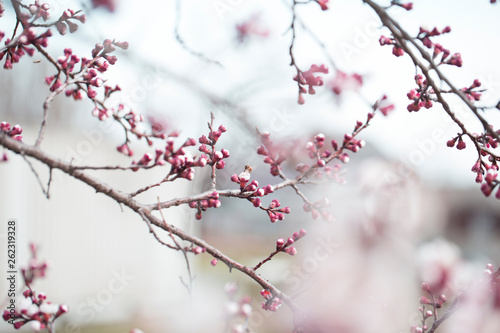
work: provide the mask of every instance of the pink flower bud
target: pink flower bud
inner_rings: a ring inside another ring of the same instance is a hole
[[[265,190],[261,188],[254,192],[254,195],[261,197],[265,195]]]
[[[214,258],[211,262],[211,265],[214,266],[218,263],[218,260]]]
[[[403,49],[396,46],[394,46],[393,49],[393,55],[395,55],[397,57],[403,56],[404,55],[404,51]]]
[[[431,289],[430,285],[429,284],[424,282],[423,284],[422,282],[421,289],[424,291],[428,293],[430,293]]]
[[[461,139],[463,138],[459,138],[456,148],[459,150],[462,150],[466,148],[466,143]]]
[[[254,198],[252,201],[254,207],[259,207],[261,206],[261,202],[260,198]]]
[[[225,166],[225,161],[218,161],[216,164],[216,168],[219,169],[223,169]]]
[[[481,190],[486,197],[490,196],[493,190],[493,186],[491,184],[487,183],[483,183],[481,186]]]
[[[419,301],[420,301],[420,304],[430,304],[433,302],[431,301],[425,297],[423,296],[422,296]]]
[[[401,4],[400,6],[404,8],[408,11],[412,9],[413,7],[413,3],[409,2],[411,3]]]

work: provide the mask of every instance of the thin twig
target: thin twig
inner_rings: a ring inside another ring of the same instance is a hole
[[[176,10],[174,31],[175,37],[179,44],[187,51],[194,56],[208,63],[214,64],[222,68],[224,68],[224,67],[219,61],[213,60],[209,58],[202,53],[194,50],[188,46],[180,35],[179,30],[181,15],[181,4],[182,0],[177,0],[176,3]]]
[[[44,187],[44,186],[40,178],[40,177],[30,161],[27,159],[25,155],[21,153],[21,155],[28,165],[35,176],[35,177],[37,180],[43,193],[46,197],[48,200],[50,197],[48,189],[48,187],[46,191]],[[51,172],[50,173],[50,174],[48,186],[50,186]]]

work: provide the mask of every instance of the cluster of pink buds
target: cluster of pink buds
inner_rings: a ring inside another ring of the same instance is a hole
[[[0,132],[4,133],[15,140],[22,141],[22,136],[20,135],[23,131],[20,125],[14,125],[12,128],[11,126],[8,122],[4,121],[0,123]]]
[[[75,11],[71,9],[67,9],[55,23],[56,28],[61,35],[65,35],[69,29],[70,33],[76,32],[78,28],[78,24],[73,21],[78,21],[82,23],[82,24],[86,22],[86,15],[78,15],[79,11],[75,12]],[[30,10],[31,12],[31,7]]]
[[[311,169],[314,169],[312,175],[317,179],[321,179],[325,176],[339,183],[343,183],[343,180],[339,176],[339,172],[341,169],[341,165],[337,163],[333,167],[325,164],[330,160],[333,153],[331,151],[324,149],[325,138],[324,134],[320,133],[314,136],[314,141],[307,142],[305,146],[309,157],[316,161],[311,165],[300,163],[296,165],[296,171],[305,174],[312,172]],[[348,153],[342,153],[341,150],[335,140],[331,140],[331,144],[335,153],[337,154],[336,158],[345,163],[349,161]]]
[[[166,146],[164,150],[156,149],[154,159],[150,154],[146,154],[137,162],[132,162],[132,164],[144,167],[162,166],[168,163],[172,166],[165,179],[171,181],[178,178],[182,178],[190,180],[193,180],[195,173],[193,167],[204,167],[207,163],[207,158],[204,154],[197,158],[192,156],[191,152],[185,148],[196,145],[196,140],[191,138],[186,140],[182,146],[177,149],[174,148],[174,141],[171,137],[166,140]],[[153,161],[152,165],[148,164]]]
[[[349,134],[345,134],[344,136],[343,145],[345,148],[353,152],[357,152],[360,148],[363,148],[366,144],[367,143],[363,140],[359,140],[355,138],[351,135]],[[358,121],[356,127],[357,128],[362,126],[362,123]]]
[[[213,166],[217,169],[222,169],[225,167],[225,163],[224,159],[228,158],[230,155],[229,151],[225,149],[218,151],[214,148],[222,133],[226,132],[226,128],[221,124],[217,130],[212,130],[211,127],[209,132],[208,139],[204,134],[198,140],[200,144],[198,150],[203,153],[207,156],[208,160],[207,164]]]
[[[221,125],[216,129],[214,127],[214,116],[212,112],[211,116],[211,120],[208,124],[209,132],[208,137],[202,135],[198,140],[200,144],[198,150],[207,155],[203,155],[206,160],[206,164],[210,165],[212,168],[212,174],[215,178],[215,169],[223,169],[226,162],[222,159],[227,159],[230,155],[228,150],[224,149],[217,151],[215,147],[218,141],[222,135],[226,130],[225,126]]]
[[[98,43],[92,51],[92,59],[80,58],[72,53],[74,52],[69,48],[64,49],[64,56],[59,57],[57,61],[59,70],[65,74],[68,78],[75,75],[80,75],[82,80],[77,84],[75,88],[67,89],[64,94],[69,97],[73,97],[76,100],[82,100],[84,92],[88,98],[94,101],[95,107],[92,113],[101,120],[107,119],[112,113],[96,100],[98,92],[94,89],[104,86],[104,99],[108,98],[112,93],[121,90],[119,86],[112,87],[104,84],[104,80],[98,77],[98,74],[107,71],[109,65],[116,64],[117,57],[109,54],[117,48],[128,49],[128,42],[118,42],[107,39],[102,44]],[[60,73],[45,78],[45,82],[50,86],[50,91],[55,91],[61,88],[63,84],[60,78]],[[80,68],[77,73],[74,72],[75,67],[80,62]]]
[[[190,208],[197,209],[197,213],[196,213],[195,217],[197,220],[201,220],[202,216],[202,211],[206,211],[209,208],[218,208],[221,206],[221,202],[219,199],[219,195],[217,191],[215,191],[209,195],[206,199],[195,201],[190,202],[189,205]]]
[[[283,220],[285,216],[284,214],[289,214],[290,212],[290,207],[278,208],[282,205],[280,203],[277,199],[273,199],[271,203],[267,208],[265,207],[260,206],[260,208],[266,210],[271,222],[274,223],[279,220]],[[260,198],[255,198],[253,203],[255,207],[256,206],[256,202],[255,201],[260,201]]]
[[[273,296],[271,292],[265,289],[260,292],[266,301],[262,304],[262,309],[269,311],[276,312],[283,302],[282,300],[277,297]]]
[[[487,132],[486,131],[483,135],[479,135],[475,134],[475,138],[478,143],[482,146],[487,149],[493,148],[494,149],[498,147],[499,146],[499,142],[491,133]],[[485,157],[489,155],[490,162],[493,162],[493,165],[496,165],[496,158],[490,155],[487,151],[483,150],[482,149],[481,154],[484,158]],[[500,134],[500,130],[498,130],[494,132],[497,134]]]
[[[34,244],[30,244],[31,258],[28,267],[22,267],[21,270],[24,283],[28,289],[23,292],[24,299],[19,303],[18,307],[9,308],[3,312],[3,319],[13,325],[16,330],[30,322],[31,329],[37,332],[48,328],[51,332],[55,320],[60,316],[68,311],[67,305],[57,305],[50,302],[46,301],[47,297],[44,293],[40,293],[36,294],[33,290],[31,285],[37,277],[44,277],[47,267],[46,262],[40,262],[37,258],[37,248]]]
[[[462,150],[466,148],[466,144],[463,140],[462,138],[463,134],[460,134],[455,137],[447,141],[447,146],[451,148],[456,146],[456,147],[458,150]],[[458,140],[458,144],[457,142]]]
[[[441,31],[435,28],[430,31],[421,27],[419,33],[417,37],[427,48],[432,49],[433,47],[433,52],[432,56],[434,60],[439,54],[442,54],[441,59],[438,65],[442,64],[446,64],[455,66],[460,67],[462,66],[462,59],[460,53],[455,53],[449,57],[451,53],[450,50],[444,48],[441,44],[437,43],[433,43],[430,38],[432,37],[451,32],[451,28],[448,26]]]
[[[296,254],[297,252],[296,248],[294,246],[290,246],[300,239],[304,237],[307,233],[304,229],[302,229],[298,232],[294,232],[292,236],[286,240],[282,238],[279,238],[276,243],[276,250],[279,251],[287,253],[292,256]]]
[[[328,68],[324,65],[316,66],[318,65],[312,64],[310,69],[304,72],[298,70],[298,74],[294,76],[293,80],[297,82],[299,87],[298,104],[304,104],[305,102],[303,95],[308,93],[312,95],[315,94],[314,86],[323,86],[323,78],[319,76],[315,76],[315,73],[319,73],[328,74],[329,72]],[[309,86],[307,90],[305,86]]]
[[[483,90],[477,91],[472,90],[481,86],[481,82],[477,79],[475,80],[474,80],[471,86],[462,88],[461,91],[465,93],[468,98],[471,102],[478,101],[479,101],[481,97],[481,93],[479,93],[485,91]]]
[[[23,292],[24,299],[20,303],[18,307],[13,311],[4,310],[3,319],[14,325],[14,329],[18,329],[30,322],[30,327],[33,331],[38,332],[44,330],[53,326],[56,319],[69,310],[67,306],[63,304],[61,305],[57,305],[46,301],[46,295],[43,293],[36,294],[29,289]]]
[[[38,0],[36,0],[34,4],[29,5],[28,9],[29,9],[30,14],[34,16],[35,19],[41,18],[45,21],[47,21],[50,17],[50,13],[47,11],[51,8],[50,7],[48,3],[43,3],[43,4]]]
[[[305,146],[306,149],[310,158],[316,160],[315,166],[322,169],[326,164],[325,160],[331,156],[331,152],[329,150],[325,150],[321,151],[323,147],[325,142],[325,138],[324,134],[320,133],[314,136],[314,142],[307,142]]]
[[[329,0],[315,0],[315,2],[319,4],[322,10],[324,11],[328,9],[329,9],[328,4]]]
[[[67,48],[65,49],[64,50],[64,56],[58,57],[57,61],[63,70],[64,72],[69,73],[73,72],[74,66],[78,63],[80,62],[80,58],[77,56],[73,54],[72,49],[68,48]]]
[[[475,182],[481,185],[481,190],[486,197],[490,196],[500,182],[497,180],[497,176],[499,168],[498,164],[499,158],[492,153],[489,149],[494,149],[499,147],[499,142],[491,133],[487,131],[481,135],[473,134],[474,143],[479,146],[479,157],[470,170],[476,174]],[[460,134],[447,142],[448,147],[453,147],[458,139],[457,149],[464,149],[466,146],[461,137],[464,134]],[[500,185],[495,196],[498,199],[500,199]],[[494,132],[500,135],[500,129]]]
[[[403,56],[404,54],[404,50],[400,47],[398,45],[395,39],[394,38],[390,38],[382,35],[379,40],[379,42],[381,46],[388,45],[393,45],[393,49],[392,53],[397,57]]]
[[[304,211],[309,212],[310,212],[314,220],[318,219],[321,216],[324,221],[329,222],[333,221],[333,216],[325,209],[329,206],[330,202],[327,198],[323,198],[313,203],[305,203],[303,207]]]
[[[240,185],[240,189],[241,193],[249,192],[253,192],[247,199],[252,203],[254,207],[259,208],[266,211],[269,217],[271,222],[273,223],[279,220],[283,220],[285,215],[290,213],[290,208],[288,207],[281,208],[280,209],[281,205],[278,199],[273,199],[269,206],[267,207],[262,206],[262,200],[259,198],[274,192],[274,188],[270,184],[261,188],[257,188],[259,187],[258,181],[253,180],[249,183],[251,168],[248,166],[246,166],[245,171],[239,175],[233,174],[230,180]]]
[[[489,197],[494,190],[500,183],[497,178],[498,174],[498,167],[496,164],[494,167],[490,167],[486,173],[484,177],[484,181],[481,185],[481,190],[485,196]],[[483,177],[481,172],[482,172],[482,170],[477,173],[476,182],[483,181]],[[496,193],[495,197],[500,200],[500,187],[498,187],[499,189]]]
[[[357,91],[363,85],[363,80],[362,76],[356,73],[348,74],[343,71],[337,70],[336,75],[328,84],[330,88],[334,94],[339,95],[344,91],[349,90]]]
[[[428,30],[424,28],[420,27],[417,37],[423,44],[425,46],[430,49],[431,48],[435,45],[430,39],[431,37],[438,36],[442,34],[450,33],[451,31],[451,27],[447,26],[441,31],[435,27],[431,30]],[[449,56],[449,52],[448,50],[448,54]],[[435,44],[438,45],[440,44]]]
[[[407,107],[408,112],[419,111],[424,106],[427,110],[433,106],[433,103],[430,95],[434,93],[431,87],[429,90],[429,86],[426,79],[425,80],[421,74],[416,74],[415,79],[416,83],[419,88],[410,90],[407,95],[408,99],[412,101]]]
[[[5,55],[4,69],[12,69],[14,63],[18,63],[21,57],[27,54],[32,57],[35,52],[35,48],[28,46],[31,45],[42,47],[46,47],[48,45],[47,40],[52,34],[50,29],[38,36],[35,27],[26,27],[18,38],[12,40],[9,38],[4,41],[7,46],[4,50],[0,51],[0,59],[1,61]],[[4,38],[4,33],[0,31],[0,41]]]
[[[426,323],[427,319],[436,317],[435,311],[443,306],[443,304],[447,301],[447,297],[443,294],[436,295],[432,287],[428,283],[423,283],[421,287],[423,291],[427,293],[429,297],[422,296],[419,301],[422,306],[418,308],[422,316],[421,325],[413,325],[409,328],[411,333],[424,333],[428,331],[430,327]],[[426,309],[427,304],[431,306],[431,309]]]
[[[259,132],[260,140],[263,145],[257,149],[257,153],[265,157],[263,162],[270,165],[270,171],[271,175],[276,176],[280,175],[281,169],[281,164],[286,160],[287,156],[284,152],[275,153],[274,148],[270,139],[270,132]]]
[[[92,113],[101,120],[104,120],[112,116],[123,125],[124,128],[132,133],[139,139],[145,138],[149,146],[153,145],[152,138],[164,139],[168,138],[164,156],[164,160],[168,162],[167,158],[174,152],[173,142],[170,138],[177,137],[179,132],[173,132],[167,135],[163,129],[155,128],[154,123],[152,126],[152,133],[147,135],[140,125],[144,122],[144,118],[142,114],[130,109],[125,109],[124,104],[119,104],[117,110],[113,109],[101,109],[96,106]],[[128,141],[117,147],[117,150],[125,155],[132,156],[134,152],[129,148]],[[164,165],[161,159],[161,150],[156,150],[155,155],[155,165]],[[196,145],[195,139],[188,139],[182,147]],[[149,158],[144,156],[144,159],[140,165],[147,165],[143,163]],[[178,154],[184,155],[184,150],[179,150]],[[151,155],[148,163],[153,159]],[[199,166],[204,166],[205,164]]]

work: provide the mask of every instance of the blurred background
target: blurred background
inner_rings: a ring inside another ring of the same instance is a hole
[[[208,210],[198,222],[192,209],[181,206],[164,212],[167,221],[193,233],[250,267],[274,251],[276,238],[285,238],[304,227],[309,235],[296,243],[297,255],[280,254],[260,269],[260,273],[304,306],[308,318],[317,325],[313,332],[407,332],[422,319],[418,311],[421,282],[447,276],[446,296],[451,300],[480,277],[487,263],[499,264],[500,207],[495,198],[484,198],[470,170],[476,159],[474,149],[459,150],[446,147],[446,142],[459,131],[439,107],[408,114],[406,93],[414,87],[415,68],[408,57],[394,58],[389,47],[379,47],[379,36],[388,34],[370,8],[359,1],[333,1],[325,12],[315,3],[297,6],[298,24],[294,50],[296,63],[305,71],[313,64],[329,66],[325,87],[318,87],[316,95],[305,95],[305,105],[298,105],[294,69],[290,67],[291,14],[289,1],[233,0],[151,1],[147,3],[129,0],[96,2],[48,1],[55,19],[65,8],[82,9],[89,19],[74,34],[49,38],[48,52],[56,59],[68,46],[79,56],[89,56],[94,44],[108,38],[130,42],[129,50],[116,52],[119,61],[104,74],[110,85],[119,84],[123,92],[114,96],[114,103],[121,101],[142,114],[163,120],[169,130],[181,132],[177,144],[208,133],[207,123],[213,111],[216,125],[224,124],[228,130],[218,144],[232,153],[225,168],[218,173],[218,189],[236,188],[229,178],[249,164],[260,185],[277,183],[256,151],[260,144],[254,127],[271,132],[271,138],[290,155],[282,168],[289,177],[296,176],[295,165],[308,159],[305,144],[319,133],[340,142],[344,134],[351,132],[357,120],[365,121],[370,105],[385,94],[396,107],[386,118],[379,114],[360,136],[367,144],[341,169],[345,184],[330,183],[303,188],[312,202],[327,197],[334,221],[313,220],[302,208],[303,203],[291,188],[271,195],[293,211],[284,220],[273,224],[247,201],[224,199],[221,208]],[[30,241],[39,245],[39,257],[50,262],[46,278],[36,281],[35,290],[46,292],[51,302],[68,304],[70,311],[58,320],[57,332],[129,332],[134,326],[146,332],[226,332],[246,326],[253,332],[292,332],[292,313],[285,305],[276,313],[262,312],[258,286],[237,271],[230,273],[222,263],[212,268],[209,255],[190,256],[190,263],[194,277],[192,294],[182,285],[189,277],[182,256],[157,243],[140,217],[57,170],[53,173],[50,199],[45,198],[29,165],[20,157],[8,152],[9,162],[0,164],[0,221],[17,220],[18,264],[28,263]],[[460,87],[467,87],[478,78],[486,89],[480,105],[495,106],[500,98],[498,7],[486,1],[421,1],[416,2],[412,11],[392,7],[390,14],[415,35],[420,27],[452,27],[452,33],[437,37],[443,46],[462,55],[464,66],[442,69]],[[52,105],[46,138],[41,147],[51,155],[79,165],[129,165],[131,160],[115,150],[125,140],[119,127],[91,116],[92,103],[58,96]],[[31,145],[36,139],[42,115],[42,104],[49,92],[43,77],[55,74],[54,69],[38,54],[0,73],[0,120],[23,126],[23,141]],[[97,171],[89,173],[126,193],[163,179],[164,168],[147,171]],[[193,182],[182,180],[156,188],[138,197],[141,202],[153,202],[199,193],[209,188],[209,174],[200,171]],[[457,320],[443,327],[443,332],[499,332],[499,321],[487,310],[467,316],[456,315]],[[363,76],[363,86],[336,95],[328,88],[337,70]],[[479,132],[482,127],[458,100],[449,100],[460,119]],[[10,35],[15,18],[8,2],[0,24],[0,30]],[[247,322],[233,310],[246,294],[253,310]],[[137,141],[132,147],[136,160],[149,149]],[[48,169],[32,161],[43,182],[48,180]],[[490,124],[498,124],[499,114],[486,111]],[[1,322],[0,332],[13,332],[5,322]],[[2,227],[0,239],[4,244],[6,228]],[[0,247],[1,258],[6,258],[5,246]],[[7,287],[2,274],[0,291]]]

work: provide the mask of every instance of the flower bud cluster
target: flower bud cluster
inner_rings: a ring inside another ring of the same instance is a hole
[[[455,137],[447,141],[447,146],[451,148],[456,146],[456,147],[458,150],[462,150],[466,148],[466,144],[463,140],[462,138],[463,134],[460,134]]]
[[[297,164],[295,170],[303,174],[307,173],[312,169],[314,169],[312,176],[317,179],[321,179],[325,176],[339,183],[344,183],[343,179],[339,177],[339,172],[341,169],[341,165],[337,163],[333,166],[326,165],[331,159],[332,154],[337,154],[336,158],[337,158],[344,163],[349,163],[349,157],[347,153],[342,153],[341,150],[348,147],[339,147],[338,143],[334,140],[331,140],[331,144],[334,152],[324,149],[325,139],[324,134],[320,133],[315,136],[312,141],[306,143],[305,147],[310,158],[316,161],[311,165],[303,163]],[[353,145],[349,145],[349,149],[357,150],[365,144],[362,140],[352,140]],[[355,144],[359,144],[358,148],[354,148]]]
[[[68,311],[67,305],[57,305],[50,302],[46,301],[47,297],[44,293],[35,293],[31,285],[36,277],[44,277],[47,266],[46,262],[39,262],[37,259],[37,249],[34,244],[30,244],[31,258],[28,267],[22,267],[21,270],[24,283],[28,289],[21,293],[24,297],[15,308],[10,308],[4,311],[2,315],[3,319],[13,325],[16,330],[30,322],[30,327],[33,331],[38,332],[53,326],[53,322],[60,316]]]
[[[274,187],[270,184],[259,189],[259,184],[257,180],[253,180],[249,183],[250,176],[249,172],[244,171],[239,175],[233,174],[230,180],[240,185],[240,189],[241,193],[249,192],[253,192],[246,198],[252,203],[254,207],[259,208],[266,211],[269,217],[271,222],[273,223],[279,220],[283,220],[285,215],[290,213],[290,207],[279,208],[281,205],[278,199],[273,199],[269,206],[267,207],[262,206],[262,200],[259,198],[274,192]],[[244,170],[248,170],[249,166]]]
[[[328,74],[329,70],[325,65],[316,66],[318,65],[312,64],[310,69],[304,72],[298,70],[298,74],[294,76],[293,80],[297,82],[299,87],[298,104],[304,104],[305,102],[303,95],[308,93],[312,95],[315,94],[314,86],[323,86],[323,78],[319,76],[315,76],[314,73],[319,73]],[[309,86],[307,90],[305,86]]]
[[[437,65],[446,64],[455,66],[460,67],[462,66],[462,59],[460,53],[455,53],[449,57],[451,53],[448,49],[444,48],[441,44],[432,42],[431,37],[437,36],[451,32],[451,28],[448,26],[441,31],[435,27],[431,31],[421,27],[417,36],[424,46],[430,49],[434,50],[432,56],[434,60],[438,55],[442,54],[441,59]]]
[[[16,39],[7,38],[4,43],[8,46],[0,52],[0,61],[5,57],[4,69],[12,69],[14,63],[18,63],[22,57],[26,54],[33,56],[36,49],[30,46],[30,45],[42,47],[47,47],[48,43],[47,40],[52,34],[51,29],[39,35],[37,35],[36,29],[28,24],[27,24],[20,36]],[[0,42],[5,35],[4,33],[0,31]]]
[[[447,297],[443,294],[436,295],[434,290],[429,284],[424,282],[421,286],[421,288],[429,297],[424,296],[420,297],[419,301],[422,306],[418,308],[422,318],[420,325],[413,325],[409,328],[411,333],[424,333],[428,331],[429,327],[426,323],[426,320],[430,318],[434,318],[437,313],[433,312],[442,307],[447,300]],[[427,304],[428,305],[432,306],[432,310],[426,308]]]
[[[298,232],[294,232],[292,236],[292,237],[289,238],[285,240],[284,238],[279,238],[276,242],[276,251],[284,252],[287,253],[292,256],[296,254],[297,252],[296,248],[294,246],[290,246],[300,239],[304,237],[307,233],[304,229],[302,229]]]
[[[471,102],[480,101],[481,97],[482,96],[480,92],[482,92],[485,90],[479,90],[478,92],[477,88],[481,86],[481,82],[477,79],[475,80],[474,80],[471,86],[462,88],[461,91],[465,93],[468,98]],[[472,89],[475,89],[475,91]]]
[[[408,112],[419,111],[423,106],[427,109],[432,108],[433,104],[431,96],[434,92],[431,88],[430,90],[426,79],[420,74],[416,74],[415,79],[416,83],[419,88],[410,90],[407,94],[408,99],[412,101],[407,107]]]
[[[96,88],[104,87],[104,101],[114,92],[121,90],[119,86],[112,87],[105,84],[104,80],[97,75],[106,72],[110,64],[114,65],[117,60],[116,56],[109,54],[116,50],[116,46],[124,49],[128,48],[128,42],[118,42],[107,39],[102,44],[98,43],[92,51],[92,58],[88,59],[84,57],[80,58],[73,54],[72,49],[68,48],[64,49],[64,56],[59,57],[57,60],[59,72],[55,75],[51,76],[45,78],[45,82],[50,86],[50,91],[54,92],[60,89],[64,89],[71,83],[63,84],[60,77],[60,72],[62,72],[67,76],[67,81],[73,78],[77,75],[82,79],[76,83],[74,88],[68,88],[65,92],[65,96],[72,97],[76,100],[81,100],[84,94],[95,103],[95,107],[92,114],[102,120],[104,120],[111,116],[114,110],[109,110],[104,107],[104,103],[97,100],[97,93]],[[80,67],[76,73],[75,66],[80,63]]]
[[[249,181],[249,176],[247,177],[248,172],[242,172],[239,176],[235,174],[232,175],[231,180],[232,181],[240,185],[240,189],[241,193],[249,192],[253,192],[246,198],[252,203],[254,207],[259,208],[266,211],[268,215],[271,222],[274,223],[279,220],[283,220],[286,214],[290,214],[290,208],[288,207],[280,208],[281,204],[278,199],[273,199],[271,203],[266,207],[262,206],[262,200],[259,198],[274,192],[274,187],[270,184],[261,188],[258,188],[259,184],[256,180]]]
[[[267,311],[276,312],[281,305],[282,305],[283,301],[277,297],[273,296],[271,292],[269,290],[265,289],[261,291],[261,295],[263,296],[266,301],[262,303],[262,309],[266,310]]]
[[[403,56],[404,54],[404,50],[400,47],[398,45],[395,39],[391,37],[392,38],[387,37],[382,35],[379,39],[379,42],[381,46],[388,45],[393,45],[393,49],[392,53],[397,57]]]
[[[47,296],[43,293],[36,294],[28,288],[27,290],[23,292],[24,299],[20,302],[19,306],[10,311],[6,309],[3,313],[3,319],[12,323],[15,329],[18,329],[30,322],[30,327],[33,331],[37,332],[45,330],[48,327],[52,326],[54,321],[69,310],[67,305],[57,305],[46,301]]]
[[[4,121],[0,123],[0,132],[4,133],[8,136],[16,140],[21,141],[22,141],[22,136],[19,134],[21,134],[23,130],[20,125],[16,124],[12,128],[9,122]]]
[[[216,131],[212,128],[212,124],[209,124],[209,129],[210,129],[208,137],[202,135],[198,140],[200,144],[198,150],[207,155],[203,155],[208,159],[207,164],[216,168],[217,169],[222,169],[225,167],[225,163],[224,159],[228,158],[231,154],[225,149],[218,151],[215,148],[215,146],[222,134],[222,133],[226,132],[226,128],[221,124]]]
[[[45,21],[46,21],[50,18],[50,14],[48,11],[50,8],[50,4],[46,3],[41,4],[39,0],[35,0],[35,3],[28,6],[30,7],[28,7],[30,14],[34,16],[33,17],[35,20],[39,18],[41,18]]]
[[[260,140],[263,145],[256,150],[259,155],[265,156],[264,160],[264,164],[265,163],[270,165],[270,171],[271,175],[276,176],[280,175],[281,169],[281,164],[286,160],[287,156],[284,152],[275,153],[275,148],[272,143],[270,139],[270,132],[259,132]]]
[[[209,208],[218,208],[221,206],[221,202],[219,199],[219,195],[217,191],[213,191],[207,198],[202,200],[192,201],[189,203],[189,207],[195,209],[197,209],[197,214],[196,212],[195,217],[197,220],[201,220],[202,216],[202,211],[204,212],[205,211]]]
[[[152,154],[147,153],[137,162],[133,161],[131,165],[136,165],[145,168],[150,168],[156,166],[161,166],[166,165],[166,163],[170,164],[171,168],[165,179],[171,181],[178,178],[182,178],[193,181],[195,173],[193,167],[203,167],[207,165],[207,155],[202,155],[197,158],[191,154],[192,153],[185,148],[196,145],[196,140],[191,138],[186,140],[181,147],[176,149],[174,146],[174,139],[170,137],[166,141],[166,145],[164,150],[156,148],[154,158]],[[131,155],[127,143],[119,147],[121,152]],[[133,168],[132,170],[136,171],[140,168]],[[148,137],[148,142],[152,141]]]
[[[56,28],[61,35],[65,35],[69,27],[69,32],[72,33],[76,32],[78,28],[78,24],[73,21],[78,21],[82,23],[86,22],[86,15],[78,15],[80,11],[75,12],[75,11],[71,9],[67,9],[54,24]],[[31,7],[30,10],[31,12]]]
[[[470,170],[476,174],[475,182],[481,185],[481,190],[484,195],[488,197],[498,187],[495,197],[500,200],[500,186],[498,186],[500,182],[497,178],[499,169],[498,162],[500,158],[493,153],[488,149],[496,149],[499,145],[498,141],[490,132],[485,132],[483,135],[473,134],[473,140],[477,147],[479,145],[479,156],[475,163]],[[448,147],[453,147],[458,139],[457,149],[465,149],[465,143],[461,138],[461,134],[457,137],[453,138],[447,142]],[[500,130],[496,130],[495,133],[500,134]]]

